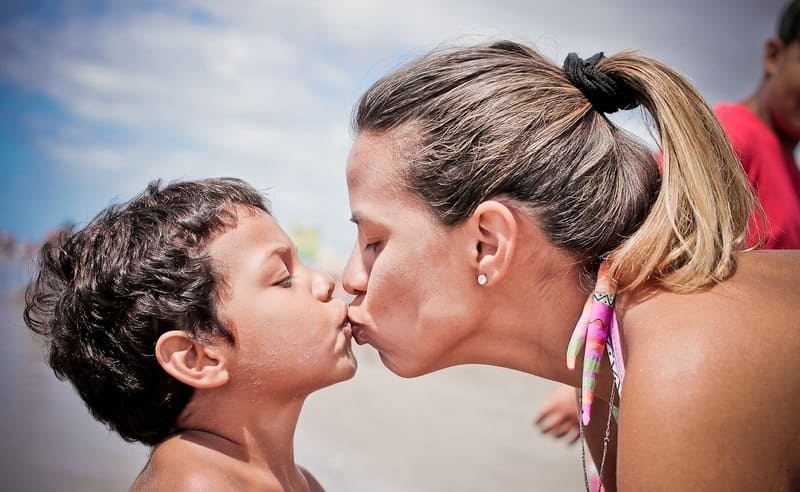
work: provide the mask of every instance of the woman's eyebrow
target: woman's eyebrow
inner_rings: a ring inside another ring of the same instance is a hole
[[[354,212],[349,220],[353,223],[357,225],[362,225],[360,224],[366,223],[379,226],[383,225],[382,221],[377,220],[373,217],[369,217],[362,214],[358,212]]]
[[[349,220],[357,226],[361,231],[365,228],[371,231],[385,231],[390,229],[389,223],[373,216],[367,216],[357,212],[353,212]]]

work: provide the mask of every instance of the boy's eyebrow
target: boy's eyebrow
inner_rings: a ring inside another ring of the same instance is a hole
[[[280,245],[273,248],[268,252],[268,256],[277,255],[286,254],[290,252],[292,248],[289,247],[285,245]]]
[[[288,254],[291,250],[289,246],[282,244],[277,245],[277,246],[267,249],[263,257],[263,262],[265,263],[274,256],[279,256]]]

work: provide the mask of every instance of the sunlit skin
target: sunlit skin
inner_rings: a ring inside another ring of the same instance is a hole
[[[619,295],[617,309],[627,366],[624,397],[621,401],[619,436],[614,424],[605,478],[607,490],[662,490],[787,490],[799,486],[800,444],[797,414],[800,410],[800,341],[795,320],[800,319],[800,297],[796,284],[800,274],[799,252],[741,253],[735,276],[705,291],[684,296],[653,290]],[[451,228],[440,226],[427,208],[398,178],[403,165],[399,146],[408,143],[390,134],[357,134],[346,167],[351,211],[359,234],[343,276],[344,287],[355,297],[349,310],[356,340],[373,345],[388,368],[402,376],[416,376],[455,364],[486,363],[518,370],[579,387],[581,367],[568,371],[564,360],[568,339],[589,293],[581,286],[577,259],[551,245],[532,218],[520,212],[513,202],[499,198],[483,202],[467,220]],[[587,440],[594,456],[599,463],[610,384],[608,359],[603,360]],[[485,286],[478,285],[476,279],[481,272],[489,278]],[[778,408],[765,402],[782,401]]]
[[[345,303],[331,298],[334,284],[332,279],[307,267],[299,261],[293,243],[270,215],[260,211],[237,209],[237,224],[212,240],[208,247],[208,254],[220,275],[218,309],[220,318],[233,333],[236,343],[191,340],[178,331],[162,335],[157,346],[158,360],[167,372],[195,388],[195,393],[178,421],[183,431],[156,447],[151,460],[134,485],[133,490],[237,490],[314,491],[322,489],[313,476],[294,463],[293,436],[303,402],[309,393],[353,376],[357,366],[351,350],[351,334]]]

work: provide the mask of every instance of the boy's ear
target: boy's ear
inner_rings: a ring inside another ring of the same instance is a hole
[[[474,249],[473,254],[476,270],[476,276],[481,275],[486,275],[486,283],[480,285],[490,285],[505,276],[511,265],[516,247],[518,227],[517,219],[511,209],[503,203],[495,200],[487,200],[479,205],[473,213],[469,220],[470,228],[474,241]]]
[[[765,76],[772,77],[777,71],[785,45],[778,37],[771,37],[765,44],[762,62]]]
[[[228,362],[224,351],[217,346],[207,345],[193,339],[185,332],[181,330],[172,330],[162,334],[156,344],[155,355],[161,367],[174,378],[192,387],[200,389],[207,389],[224,385],[229,380]]]

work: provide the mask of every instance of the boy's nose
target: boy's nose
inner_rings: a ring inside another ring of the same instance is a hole
[[[323,301],[329,301],[332,297],[335,286],[335,281],[330,275],[319,273],[315,273],[313,282],[312,283],[312,292],[314,296]]]

